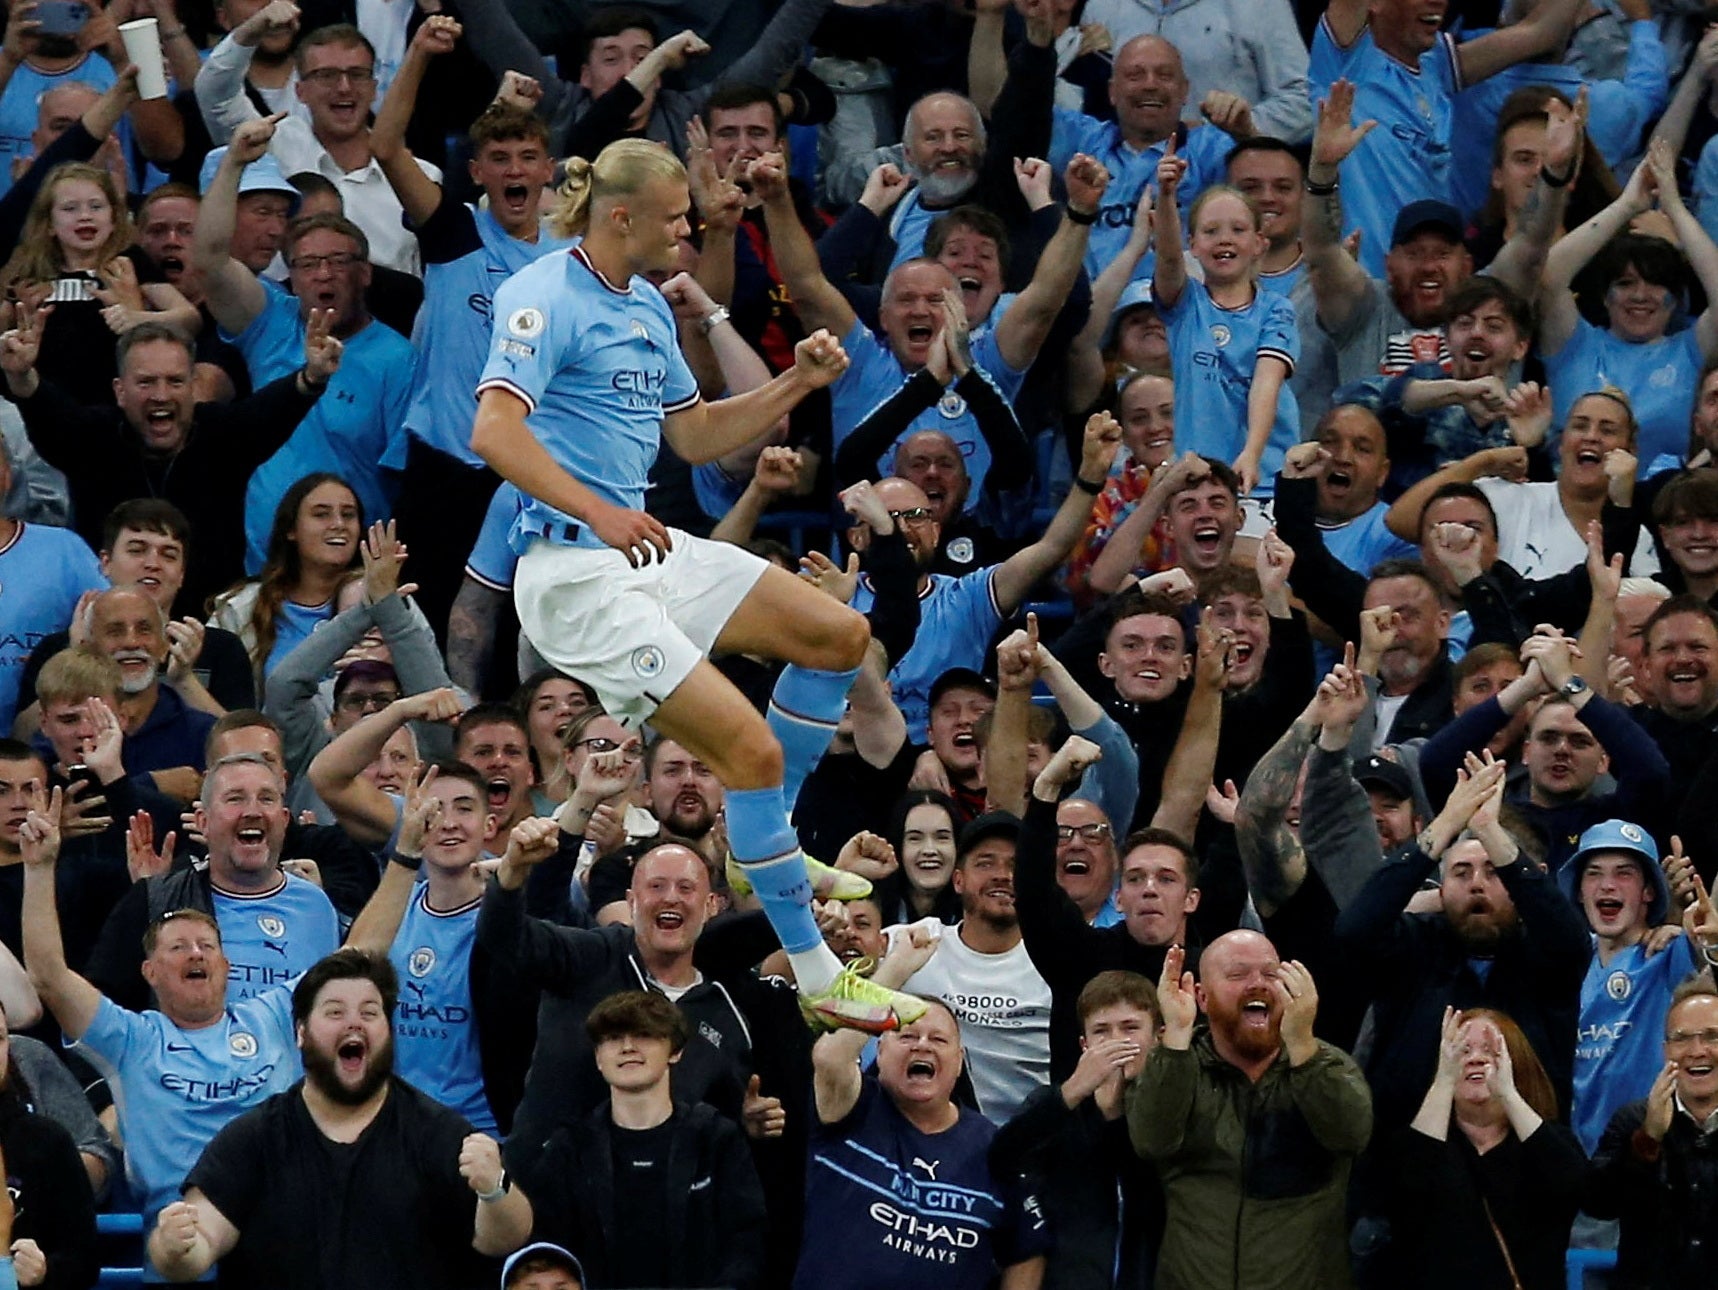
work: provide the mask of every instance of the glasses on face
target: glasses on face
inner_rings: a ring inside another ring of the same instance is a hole
[[[1718,1029],[1705,1029],[1697,1031],[1671,1031],[1666,1037],[1667,1043],[1684,1047],[1697,1041],[1708,1047],[1718,1047]]]
[[[294,257],[289,263],[291,270],[314,273],[325,266],[338,270],[343,270],[351,267],[359,262],[360,258],[357,254],[348,252],[319,255],[303,255]]]
[[[575,741],[570,747],[589,747],[593,752],[600,753],[614,750],[620,747],[620,743],[613,739],[605,737],[591,737]]]
[[[374,69],[370,67],[358,67],[356,68],[324,68],[301,74],[300,79],[325,88],[332,88],[344,80],[355,87],[362,87],[374,83],[375,79]]]
[[[891,518],[901,523],[918,523],[930,520],[933,516],[929,508],[917,507],[906,510],[893,510],[888,512]]]
[[[1071,841],[1077,833],[1083,840],[1094,843],[1099,842],[1110,836],[1111,830],[1109,823],[1095,822],[1076,826],[1068,825],[1056,825],[1056,834],[1059,841],[1066,842]]]
[[[402,697],[399,692],[378,691],[376,692],[361,692],[344,694],[339,701],[338,705],[341,710],[349,712],[381,711]]]

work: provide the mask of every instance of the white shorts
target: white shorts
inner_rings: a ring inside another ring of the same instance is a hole
[[[610,715],[630,728],[638,728],[710,652],[724,626],[768,566],[764,560],[736,546],[670,530],[673,545],[666,559],[635,569],[620,550],[566,546],[536,539],[519,562],[513,587],[522,633],[548,664],[591,686]]]

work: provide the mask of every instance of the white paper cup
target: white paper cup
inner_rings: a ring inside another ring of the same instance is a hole
[[[118,29],[126,51],[127,59],[138,68],[137,81],[140,97],[144,99],[161,99],[167,97],[167,81],[157,19],[150,17],[122,23]]]

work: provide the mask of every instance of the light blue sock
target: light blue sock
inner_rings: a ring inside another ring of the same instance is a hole
[[[783,751],[784,773],[783,800],[789,820],[803,782],[827,750],[845,710],[847,696],[858,674],[857,669],[837,672],[806,668],[790,664],[784,670],[775,685],[767,715],[768,723]]]
[[[798,843],[783,810],[783,790],[779,787],[727,791],[725,805],[729,840],[735,859],[742,865],[771,925],[789,954],[805,953],[824,945],[811,906],[812,888]]]

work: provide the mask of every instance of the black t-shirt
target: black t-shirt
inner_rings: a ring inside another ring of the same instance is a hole
[[[69,271],[48,285],[53,311],[44,329],[37,369],[39,375],[81,403],[109,407],[113,402],[112,380],[117,376],[116,346],[118,338],[101,316],[105,307],[92,292],[104,285],[94,273]],[[132,261],[139,285],[163,282],[162,274],[146,254],[134,246],[119,253]]]
[[[230,1290],[457,1290],[488,1281],[471,1246],[477,1201],[457,1169],[463,1139],[473,1131],[466,1120],[395,1077],[376,1117],[353,1144],[330,1144],[308,1113],[300,1082],[226,1125],[207,1146],[185,1184],[200,1191],[241,1233],[235,1249],[219,1263],[218,1286]]]
[[[659,1225],[667,1204],[667,1167],[671,1133],[669,1121],[647,1130],[634,1130],[612,1126],[612,1163],[614,1172],[616,1229],[612,1250],[624,1253],[630,1285],[655,1286],[672,1284],[665,1256],[667,1244],[661,1237]]]
[[[805,780],[793,811],[793,823],[805,853],[832,865],[847,840],[862,830],[886,834],[893,806],[905,790],[919,751],[905,739],[891,763],[877,768],[856,753],[825,754]]]

